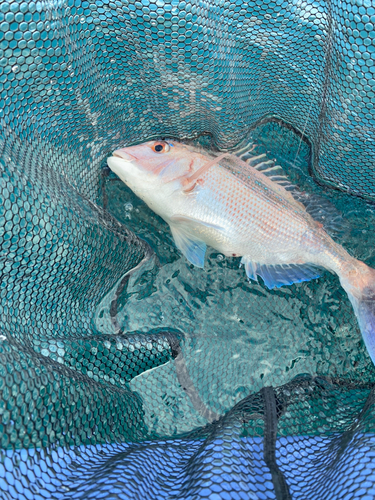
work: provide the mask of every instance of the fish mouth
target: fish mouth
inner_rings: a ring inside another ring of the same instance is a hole
[[[130,154],[126,151],[124,149],[121,149],[114,151],[112,154],[113,157],[117,157],[123,159],[133,161],[137,159],[136,157]]]

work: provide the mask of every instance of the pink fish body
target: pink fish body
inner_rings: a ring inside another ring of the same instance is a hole
[[[108,165],[150,208],[164,219],[170,226],[176,245],[191,263],[203,268],[207,244],[227,256],[241,256],[248,277],[255,280],[261,275],[268,289],[312,279],[320,275],[320,268],[325,268],[337,274],[353,305],[368,350],[375,363],[375,271],[352,257],[325,232],[321,224],[314,221],[301,203],[295,200],[290,192],[264,174],[233,155],[228,154],[215,156],[174,141],[153,141],[117,150],[108,160]]]

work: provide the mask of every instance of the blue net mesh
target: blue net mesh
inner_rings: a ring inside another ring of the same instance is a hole
[[[325,185],[374,201],[375,8],[370,0],[334,1],[230,1],[190,2],[171,0],[113,1],[56,0],[32,2],[0,1],[0,497],[6,499],[151,498],[209,499],[372,499],[375,495],[373,464],[375,371],[365,351],[351,306],[334,276],[272,292],[246,282],[237,265],[213,251],[208,258],[212,272],[202,274],[182,263],[165,226],[106,169],[106,159],[116,147],[162,136],[190,139],[210,147],[231,151],[250,141],[256,143],[258,151],[284,162],[293,181],[313,191],[317,189],[311,178]],[[331,194],[336,204],[346,211],[350,225],[341,240],[356,255],[374,267],[373,241],[363,221],[375,227],[373,206],[354,199],[351,212],[344,194]]]

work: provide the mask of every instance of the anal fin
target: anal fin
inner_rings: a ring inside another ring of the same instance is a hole
[[[246,274],[248,278],[254,280],[254,281],[258,281],[256,270],[257,269],[257,265],[250,260],[248,260],[244,255],[241,260],[241,264],[243,264],[244,265]]]
[[[266,286],[270,289],[310,280],[320,277],[321,273],[320,269],[310,263],[302,264],[265,265],[265,264],[260,265],[251,261],[252,260],[245,256],[241,258],[241,262],[245,267],[246,273],[249,279],[257,280],[257,275],[262,278]]]

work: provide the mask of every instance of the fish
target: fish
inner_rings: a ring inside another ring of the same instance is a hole
[[[156,140],[116,150],[107,160],[109,168],[141,199],[157,214],[169,224],[176,246],[192,265],[203,268],[207,245],[228,257],[240,257],[248,279],[258,281],[259,276],[269,289],[319,278],[324,269],[336,274],[352,305],[369,355],[375,364],[375,270],[353,257],[327,233],[322,224],[314,219],[307,211],[305,205],[285,186],[285,176],[271,175],[273,167],[268,170],[261,161],[262,169],[255,167],[234,154],[210,152],[173,140]]]

